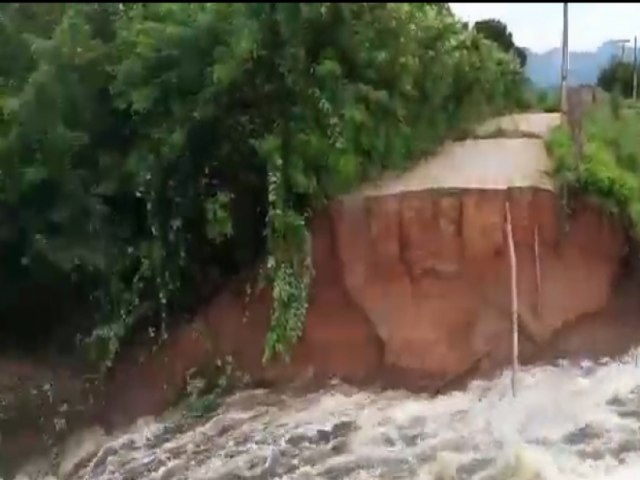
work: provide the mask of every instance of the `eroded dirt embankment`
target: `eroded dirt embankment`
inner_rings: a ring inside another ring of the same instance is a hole
[[[504,223],[507,200],[511,209],[518,267],[519,312],[521,319],[521,353],[525,361],[544,351],[555,333],[587,315],[602,311],[611,299],[625,245],[622,233],[615,223],[587,203],[579,205],[565,230],[554,193],[537,187],[497,190],[427,190],[341,200],[316,218],[313,227],[313,261],[315,272],[303,338],[294,350],[291,363],[262,366],[261,359],[269,315],[269,295],[265,290],[252,298],[245,309],[243,289],[230,289],[203,309],[195,322],[172,336],[167,345],[140,362],[117,367],[105,419],[109,423],[122,423],[133,416],[161,412],[183,386],[187,371],[220,356],[232,356],[237,367],[259,381],[268,382],[335,376],[354,382],[379,381],[387,385],[435,391],[471,375],[487,372],[508,364],[510,348],[510,282]],[[617,321],[606,317],[602,322]]]
[[[268,290],[256,291],[247,301],[244,282],[237,282],[201,310],[193,322],[170,334],[168,341],[153,352],[129,351],[115,364],[113,375],[88,416],[108,428],[125,425],[139,416],[162,413],[184,389],[189,371],[212,364],[219,358],[231,356],[237,369],[250,375],[258,385],[334,377],[355,383],[372,383],[432,392],[443,391],[507,365],[510,360],[510,271],[505,228],[506,209],[509,204],[516,250],[521,359],[524,363],[572,355],[611,355],[621,353],[640,341],[640,303],[635,282],[619,286],[622,260],[627,249],[623,231],[614,221],[587,201],[579,203],[570,217],[565,219],[557,196],[545,172],[549,165],[542,140],[534,138],[498,138],[455,143],[400,177],[384,179],[336,201],[315,217],[312,226],[312,254],[315,273],[310,290],[310,302],[302,339],[294,349],[291,362],[262,363],[263,346],[269,320],[270,303]],[[0,450],[26,451],[38,428],[12,432],[24,440],[12,442],[11,432],[3,432],[5,442]],[[558,117],[540,115],[512,122],[519,128],[530,123],[531,134],[543,136]]]
[[[304,334],[294,351],[291,363],[262,364],[263,343],[269,316],[269,291],[258,292],[247,302],[243,286],[231,287],[200,312],[194,323],[175,333],[166,345],[141,361],[129,359],[117,366],[103,418],[107,424],[120,424],[136,416],[162,411],[183,387],[187,372],[220,356],[231,356],[239,369],[264,383],[336,376],[351,382],[372,382],[438,392],[466,379],[508,364],[510,353],[510,270],[505,229],[506,207],[510,208],[516,252],[521,355],[523,362],[552,357],[554,352],[588,354],[591,330],[601,336],[603,324],[611,332],[605,345],[599,342],[598,353],[614,354],[629,347],[636,337],[623,327],[609,305],[627,246],[621,229],[612,219],[587,202],[579,203],[570,218],[565,218],[546,171],[551,167],[541,138],[560,118],[552,113],[496,119],[478,130],[481,136],[491,136],[491,131],[523,130],[528,138],[498,138],[458,142],[445,146],[439,154],[402,175],[366,185],[360,191],[337,200],[315,218],[312,227],[313,280]],[[571,341],[572,327],[588,316],[588,325]],[[625,308],[625,318],[634,317],[633,308]]]

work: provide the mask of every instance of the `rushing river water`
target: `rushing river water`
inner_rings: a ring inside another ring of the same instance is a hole
[[[313,394],[294,397],[254,390],[231,396],[215,415],[189,428],[173,422],[148,422],[108,442],[73,478],[102,480],[147,479],[229,480],[236,479],[364,479],[593,480],[636,480],[640,478],[640,366],[636,366],[636,351],[620,359],[525,368],[520,371],[517,398],[512,397],[508,370],[491,381],[475,381],[466,390],[432,398],[400,391],[369,392],[338,385]]]

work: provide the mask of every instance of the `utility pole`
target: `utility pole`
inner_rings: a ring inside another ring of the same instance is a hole
[[[638,35],[634,36],[634,41],[633,64],[633,93],[632,97],[634,102],[638,101],[637,100],[637,36]]]
[[[518,302],[517,279],[517,260],[515,252],[513,232],[509,200],[506,205],[505,231],[508,243],[510,272],[511,299],[512,333],[512,376],[511,380],[512,394],[515,398],[517,391],[517,378],[519,366],[519,343],[518,320]]]
[[[563,2],[563,27],[562,50],[561,80],[561,112],[566,115],[567,111],[567,83],[569,54],[568,47],[568,2]]]

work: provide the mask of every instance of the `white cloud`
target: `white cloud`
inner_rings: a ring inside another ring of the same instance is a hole
[[[487,18],[496,18],[504,22],[512,33],[516,44],[541,52],[561,45],[562,33],[562,3],[450,3],[453,12],[465,21],[472,22]],[[569,3],[569,47],[571,51],[584,50],[594,50],[605,41],[613,39],[629,39],[632,43],[634,35],[640,35],[640,3]]]

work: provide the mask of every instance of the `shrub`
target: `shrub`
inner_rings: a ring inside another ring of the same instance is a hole
[[[385,170],[405,168],[413,158],[436,149],[442,141],[488,115],[509,111],[521,93],[522,75],[515,58],[461,24],[446,7],[436,4],[291,4],[133,3],[129,4],[56,4],[34,7],[28,4],[6,4],[1,7],[0,30],[6,53],[0,57],[2,119],[0,197],[2,272],[2,338],[11,342],[22,327],[24,338],[61,331],[66,344],[75,332],[88,336],[102,357],[112,359],[124,337],[149,330],[162,337],[165,318],[177,319],[214,292],[232,275],[266,257],[265,273],[274,293],[271,329],[266,342],[266,356],[285,352],[302,331],[310,274],[306,223],[311,213],[336,195]],[[33,297],[52,299],[44,309],[35,308]]]
[[[626,98],[632,97],[633,87],[633,64],[624,60],[614,59],[598,73],[597,85],[607,92],[611,93],[616,92]]]
[[[584,154],[580,164],[576,164],[572,154],[572,145],[569,133],[565,125],[555,127],[547,141],[547,147],[555,161],[553,173],[557,183],[561,188],[565,188],[574,195],[586,195],[598,202],[605,210],[621,219],[637,237],[640,233],[640,178],[638,174],[640,163],[640,126],[638,114],[634,111],[620,111],[617,116],[609,105],[602,105],[588,112],[584,121]]]

